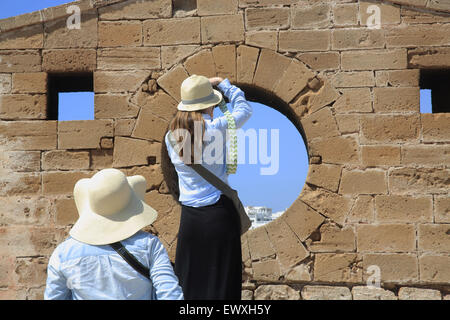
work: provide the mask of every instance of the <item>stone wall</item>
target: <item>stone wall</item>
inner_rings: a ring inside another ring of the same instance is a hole
[[[421,114],[419,90],[420,69],[450,69],[450,7],[445,1],[431,0],[390,1],[209,0],[185,1],[156,0],[148,1],[84,1],[74,2],[81,10],[81,29],[67,29],[67,5],[0,21],[0,134],[1,138],[0,217],[0,299],[42,299],[49,254],[66,236],[77,216],[72,194],[74,182],[107,167],[119,168],[128,175],[143,174],[148,182],[146,201],[159,211],[159,218],[151,228],[161,239],[173,259],[181,208],[172,196],[174,185],[162,138],[180,97],[179,88],[182,81],[191,74],[226,77],[243,89],[248,99],[266,104],[285,114],[300,131],[307,144],[310,164],[307,180],[298,198],[280,218],[243,236],[244,298],[381,298],[447,297],[450,286],[450,174],[450,113]],[[49,117],[47,83],[54,73],[92,73],[95,93],[95,120],[60,122]],[[369,5],[379,8],[381,28],[369,26]],[[372,291],[365,285],[373,280],[375,266],[382,288]]]

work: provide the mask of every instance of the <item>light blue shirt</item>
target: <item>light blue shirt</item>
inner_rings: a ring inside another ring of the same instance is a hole
[[[87,245],[70,237],[56,247],[49,260],[46,288],[44,295],[44,300],[102,300],[106,299],[119,300],[129,299],[136,300],[151,300],[153,287],[149,280],[136,271],[119,255],[108,245]],[[129,252],[135,256],[137,260],[149,268],[152,282],[158,300],[183,300],[182,290],[175,275],[167,253],[159,239],[155,235],[140,231],[131,237],[121,242]]]
[[[179,201],[184,205],[194,207],[198,207],[210,205],[215,203],[220,199],[221,191],[210,184],[206,181],[191,168],[184,164],[182,160],[172,147],[169,141],[169,131],[165,137],[165,141],[169,156],[177,172],[180,192]],[[228,127],[228,123],[224,115],[213,119],[207,114],[202,114],[205,121],[205,129],[203,145],[205,151],[209,144],[214,142],[214,135],[219,131],[223,138],[223,146],[221,150],[217,150],[219,154],[213,156],[222,159],[221,163],[215,163],[209,164],[203,161],[202,165],[212,172],[226,183],[228,183],[228,176],[226,172],[226,131]],[[225,79],[217,85],[224,95],[229,99],[232,110],[231,114],[235,118],[236,128],[241,128],[252,114],[252,107],[245,98],[244,92],[236,86],[230,84],[229,79]]]

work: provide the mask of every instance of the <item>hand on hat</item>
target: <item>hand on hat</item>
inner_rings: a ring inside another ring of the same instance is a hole
[[[211,77],[213,78],[209,78],[209,80],[212,86],[216,86],[224,80],[223,78],[219,77]]]

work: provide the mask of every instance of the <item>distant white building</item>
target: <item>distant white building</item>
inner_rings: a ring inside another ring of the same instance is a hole
[[[267,207],[261,206],[247,206],[244,208],[252,223],[252,225],[250,229],[254,229],[276,219],[284,213],[284,211],[280,211],[275,213],[272,213],[272,209]]]

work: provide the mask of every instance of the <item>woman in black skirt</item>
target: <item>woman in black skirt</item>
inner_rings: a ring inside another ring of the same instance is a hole
[[[224,196],[220,191],[205,180],[185,163],[199,163],[228,184],[226,134],[230,126],[229,120],[234,123],[236,128],[240,128],[248,120],[252,113],[252,108],[245,98],[244,92],[236,86],[230,84],[229,80],[218,77],[208,78],[194,74],[183,81],[181,88],[181,101],[178,105],[178,112],[172,120],[165,138],[168,154],[177,172],[180,192],[179,200],[182,207],[175,262],[175,272],[178,277],[186,299],[211,299],[236,300],[241,298],[242,276],[242,262],[240,236],[240,220],[231,200]],[[232,109],[231,115],[213,118],[213,109],[223,101],[222,93],[229,99]],[[215,90],[212,86],[217,86],[219,90]]]

